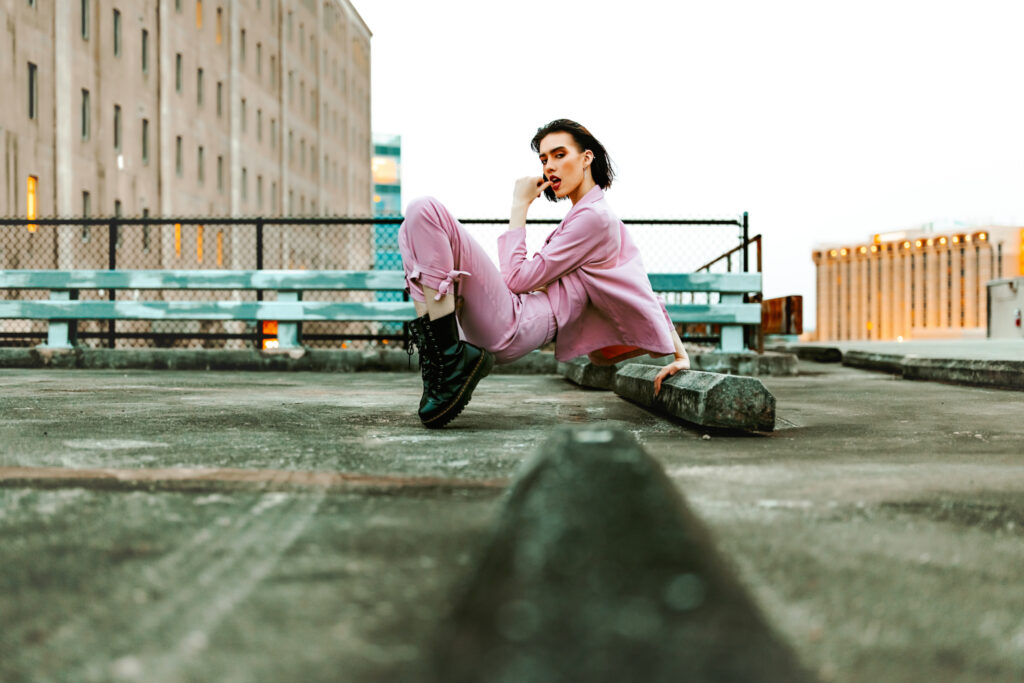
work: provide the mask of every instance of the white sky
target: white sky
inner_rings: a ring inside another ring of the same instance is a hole
[[[625,1],[353,0],[372,32],[373,131],[402,135],[403,203],[426,193],[440,198],[459,217],[506,217],[514,178],[540,173],[529,142],[537,127],[555,118],[572,118],[586,125],[607,147],[620,174],[606,198],[619,217],[732,217],[749,210],[752,233],[765,235],[764,295],[804,294],[806,328],[814,327],[813,244],[824,242],[865,242],[871,234],[945,220],[1016,223],[1024,219],[1024,55],[1021,45],[1024,5],[1020,0],[861,0],[857,3],[816,0]],[[570,205],[537,200],[529,216],[562,217]],[[665,245],[665,251],[686,249],[682,241]],[[551,228],[537,226],[538,240]]]

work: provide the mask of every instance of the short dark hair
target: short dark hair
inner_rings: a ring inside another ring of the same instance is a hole
[[[539,152],[539,146],[544,137],[554,132],[566,132],[570,134],[581,152],[589,150],[594,154],[594,159],[590,166],[593,178],[596,184],[606,191],[611,185],[615,175],[610,157],[602,144],[582,125],[569,119],[557,119],[539,128],[532,140],[531,145],[534,152]],[[554,192],[550,187],[544,193],[549,201],[559,201]]]

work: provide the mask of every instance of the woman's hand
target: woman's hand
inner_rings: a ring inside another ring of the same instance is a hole
[[[513,206],[528,206],[544,192],[551,185],[551,181],[545,181],[543,177],[536,177],[530,176],[520,178],[516,181],[513,194]]]
[[[679,357],[677,356],[675,361],[668,365],[663,367],[654,380],[654,395],[658,396],[661,386],[663,380],[673,375],[682,370],[690,370],[690,362],[688,356]]]
[[[509,230],[516,230],[525,227],[528,209],[531,203],[544,192],[552,184],[541,177],[524,177],[516,180],[513,196],[513,200],[509,225]]]

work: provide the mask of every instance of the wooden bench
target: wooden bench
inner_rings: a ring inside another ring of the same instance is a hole
[[[0,270],[0,290],[50,290],[49,300],[0,300],[0,319],[32,319],[49,321],[46,348],[71,348],[76,320],[206,320],[277,321],[278,348],[287,349],[300,347],[299,323],[313,321],[344,321],[404,322],[415,318],[413,302],[302,301],[303,291],[404,291],[405,283],[402,271],[186,270]],[[708,304],[666,304],[670,316],[675,323],[708,323],[721,325],[721,350],[744,351],[742,325],[760,325],[761,305],[743,303],[743,294],[761,291],[760,273],[701,273],[649,275],[654,291],[719,293],[721,302]],[[77,290],[226,290],[276,292],[276,301],[77,300]]]

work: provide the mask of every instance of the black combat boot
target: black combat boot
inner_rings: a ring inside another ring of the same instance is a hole
[[[494,363],[493,354],[459,339],[455,314],[453,313],[432,321],[426,315],[410,322],[410,332],[419,351],[424,388],[418,413],[422,423],[429,428],[442,428],[458,415],[468,402],[477,383],[491,371]]]

